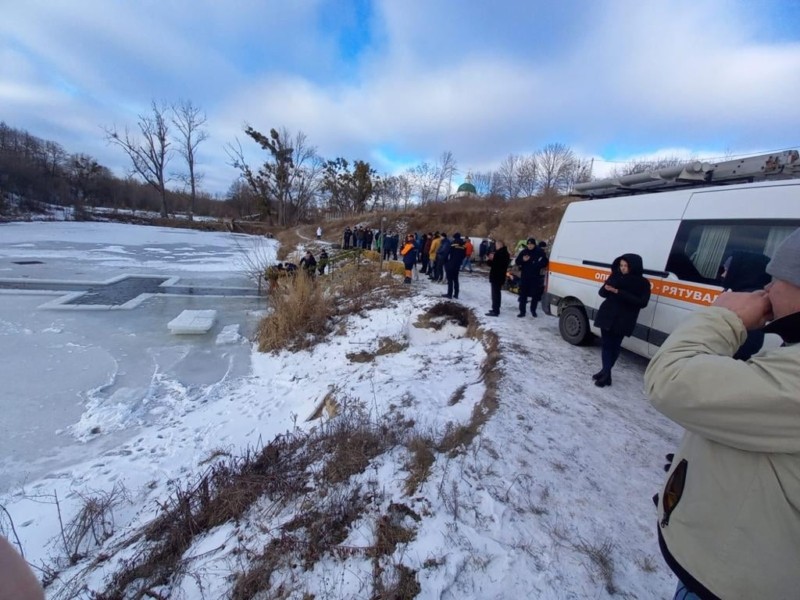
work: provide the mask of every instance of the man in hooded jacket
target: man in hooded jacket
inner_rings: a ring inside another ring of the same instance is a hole
[[[675,598],[690,598],[738,600],[799,598],[800,582],[800,393],[800,228],[779,245],[766,269],[773,279],[764,290],[753,292],[726,292],[719,295],[712,306],[692,313],[668,338],[651,361],[645,373],[645,386],[654,407],[687,430],[670,464],[666,482],[658,499],[658,540],[664,559],[680,580]],[[782,337],[783,346],[759,353],[747,361],[732,359],[749,331],[764,326],[765,331]]]

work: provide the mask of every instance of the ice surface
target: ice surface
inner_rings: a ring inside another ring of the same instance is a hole
[[[176,335],[187,334],[206,334],[213,326],[216,320],[217,310],[184,310],[174,319],[169,322],[167,326],[171,333]]]
[[[222,345],[239,343],[242,339],[242,337],[239,332],[239,324],[234,324],[223,327],[222,331],[217,335],[216,342],[217,345]]]
[[[231,326],[242,341],[252,334],[266,303],[256,298],[160,295],[149,297],[131,310],[57,310],[48,308],[63,292],[17,292],[5,289],[0,296],[0,493],[88,455],[99,455],[134,436],[140,428],[163,420],[171,410],[187,411],[221,386],[231,385],[250,375],[250,344],[217,343],[218,334],[231,337]],[[177,284],[213,287],[253,287],[238,264],[252,242],[243,236],[102,223],[39,223],[4,223],[0,232],[0,279],[100,282],[125,274],[177,277]],[[174,336],[164,325],[183,311],[210,311],[217,316],[208,336]],[[15,261],[36,260],[42,264],[17,265]],[[121,256],[127,257],[124,266],[114,262]]]

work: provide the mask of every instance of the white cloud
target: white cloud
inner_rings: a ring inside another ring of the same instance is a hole
[[[108,3],[97,0],[52,5],[40,0],[11,6],[0,34],[9,41],[0,44],[0,86],[5,118],[13,127],[42,127],[32,133],[46,137],[53,131],[70,152],[100,134],[99,125],[132,124],[153,99],[189,98],[208,112],[211,137],[202,151],[219,192],[235,174],[225,163],[224,145],[239,136],[246,121],[262,131],[276,126],[303,131],[325,157],[376,158],[378,170],[391,168],[392,154],[432,161],[444,150],[452,150],[463,171],[497,163],[510,153],[527,153],[557,140],[586,155],[615,160],[676,147],[720,153],[754,148],[773,149],[797,144],[800,116],[795,108],[800,92],[800,42],[772,39],[770,13],[745,3],[718,0],[662,2],[499,2],[464,6],[453,0],[378,2],[373,6],[372,44],[344,71],[336,45],[336,31],[319,29],[319,2],[242,2],[223,6],[215,2]]]

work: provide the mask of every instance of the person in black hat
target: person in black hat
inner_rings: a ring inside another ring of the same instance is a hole
[[[444,269],[448,287],[447,293],[441,295],[444,297],[457,299],[459,294],[459,272],[466,254],[464,243],[460,233],[455,233],[449,245],[444,263]]]
[[[543,294],[544,288],[544,270],[547,266],[548,260],[542,248],[536,245],[536,240],[532,237],[527,240],[527,246],[521,250],[514,263],[520,268],[519,303],[519,312],[518,317],[525,317],[528,298],[531,298],[531,315],[536,318],[536,307]]]

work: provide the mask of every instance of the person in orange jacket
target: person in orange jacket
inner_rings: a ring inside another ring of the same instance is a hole
[[[466,254],[460,269],[461,271],[468,270],[471,274],[473,271],[471,261],[471,257],[474,250],[474,246],[470,238],[466,236],[464,246]]]
[[[417,253],[414,235],[409,233],[406,237],[403,247],[400,252],[401,256],[403,257],[404,269],[404,283],[409,285],[412,281],[412,277],[414,266],[416,263]]]

